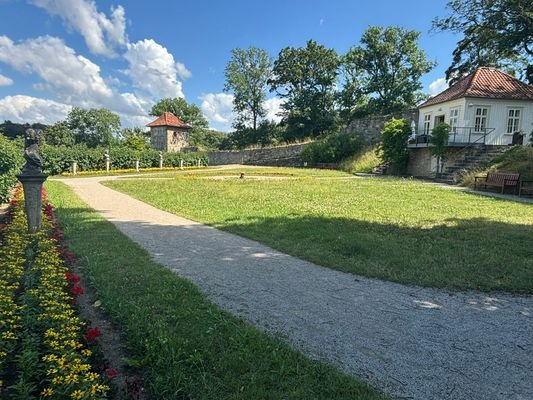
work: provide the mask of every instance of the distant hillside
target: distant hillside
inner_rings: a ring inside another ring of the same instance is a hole
[[[13,138],[24,135],[26,129],[31,128],[36,129],[40,129],[44,130],[49,126],[40,123],[28,124],[21,124],[12,122],[7,120],[0,124],[0,131],[2,131],[4,135],[10,138]]]

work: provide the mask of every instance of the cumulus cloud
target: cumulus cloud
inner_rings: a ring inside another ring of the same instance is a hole
[[[264,107],[266,111],[266,119],[279,123],[280,122],[282,117],[278,114],[282,111],[281,106],[284,102],[283,100],[277,97],[272,97],[274,98],[267,99],[264,104]]]
[[[177,64],[176,62],[176,67],[177,73],[180,78],[184,80],[189,78],[193,75],[192,74],[186,67],[183,63],[178,62]]]
[[[233,108],[233,95],[225,93],[209,93],[199,97],[202,102],[201,105],[201,109],[205,117],[214,128],[223,131],[228,131],[231,129],[231,125],[234,119]]]
[[[81,55],[77,55],[73,49],[65,45],[61,39],[47,36],[28,40],[17,43],[5,36],[0,36],[0,61],[9,65],[16,70],[23,72],[37,75],[44,81],[34,85],[34,89],[50,91],[62,103],[85,107],[105,107],[119,113],[130,115],[144,115],[147,102],[131,93],[117,93],[107,85],[100,73],[100,67]]]
[[[448,85],[445,78],[439,78],[429,84],[429,93],[432,97],[438,94],[448,88]]]
[[[10,120],[14,122],[24,123],[29,122],[33,123],[38,122],[45,124],[52,124],[60,120],[63,120],[71,109],[71,106],[51,100],[37,98],[28,96],[18,95],[14,96],[10,96],[0,99],[0,115],[2,120]]]
[[[60,17],[69,28],[80,33],[84,38],[89,50],[94,54],[103,55],[108,57],[112,57],[116,55],[114,47],[118,45],[123,45],[127,44],[125,11],[122,5],[111,9],[110,16],[98,11],[94,1],[86,0],[28,0],[31,4],[44,9],[51,15]]]
[[[4,76],[5,75],[0,74],[0,86],[8,86],[13,84],[13,80],[8,77]]]
[[[156,98],[177,97],[183,98],[182,83],[178,78],[179,76],[183,79],[192,75],[183,64],[175,62],[173,55],[164,47],[151,39],[145,39],[134,43],[129,43],[124,58],[129,62],[129,67],[125,72],[132,80],[134,87]]]

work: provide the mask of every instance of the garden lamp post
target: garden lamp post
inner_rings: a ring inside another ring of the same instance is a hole
[[[18,180],[22,183],[24,192],[25,204],[25,209],[28,225],[28,233],[35,233],[39,230],[41,225],[42,205],[42,186],[48,175],[42,173],[43,160],[39,153],[39,149],[38,145],[43,131],[30,128],[26,130],[24,157],[26,162],[22,169],[21,174],[17,175]]]

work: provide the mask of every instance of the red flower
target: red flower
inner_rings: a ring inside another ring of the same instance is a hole
[[[110,378],[113,378],[117,376],[117,371],[114,369],[110,369],[106,371],[106,375]]]
[[[93,340],[100,336],[101,333],[97,327],[93,327],[95,328],[90,328],[85,336],[87,340]]]
[[[68,252],[64,252],[63,256],[67,264],[72,265],[74,261],[74,255],[72,253],[67,251]]]
[[[70,290],[72,294],[77,295],[81,295],[85,292],[84,291],[82,287],[75,284],[74,284]]]
[[[81,278],[77,275],[73,273],[69,272],[66,272],[65,276],[68,281],[75,283],[79,282]]]

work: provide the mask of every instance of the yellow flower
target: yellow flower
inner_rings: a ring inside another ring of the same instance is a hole
[[[83,398],[84,396],[84,392],[81,390],[76,390],[71,394],[71,398],[74,399],[78,400]]]
[[[53,389],[49,388],[45,388],[41,393],[41,396],[46,397],[50,397],[54,394]]]

